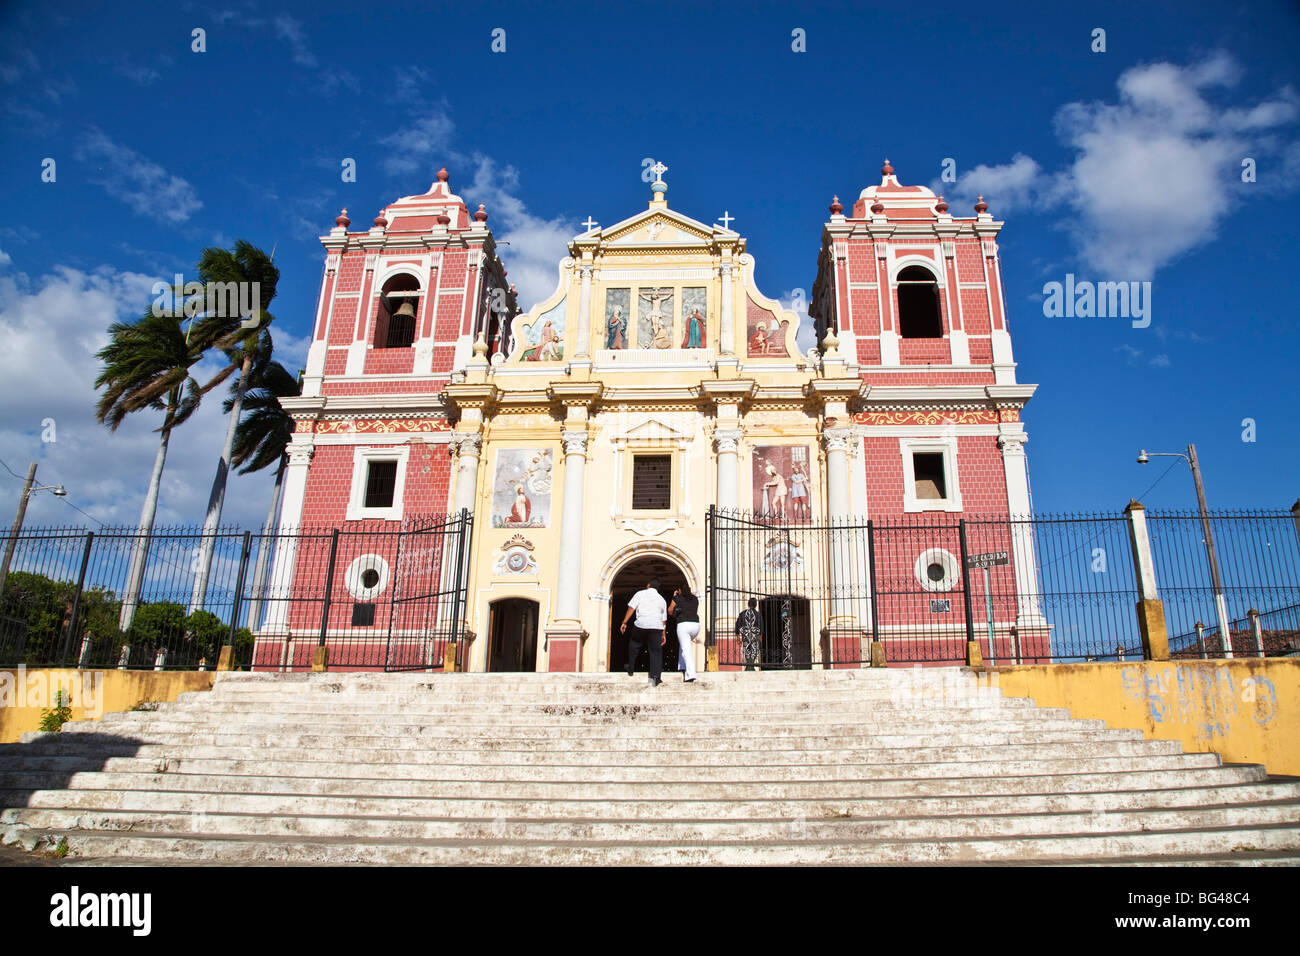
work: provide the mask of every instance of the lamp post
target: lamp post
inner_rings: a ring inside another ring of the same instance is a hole
[[[34,486],[37,463],[31,462],[29,467],[16,515],[6,546],[3,560],[0,564],[0,594],[3,594],[8,572],[15,549],[18,535],[20,534],[28,501],[33,492],[48,490],[58,497],[66,496],[67,492],[62,485]]]
[[[1233,658],[1229,621],[1211,525],[1207,508],[1204,487],[1194,444],[1189,444],[1185,453],[1151,453],[1141,450],[1136,462],[1145,465],[1151,456],[1182,457],[1189,465],[1193,476],[1214,594],[1219,630],[1223,643],[1225,658]]]

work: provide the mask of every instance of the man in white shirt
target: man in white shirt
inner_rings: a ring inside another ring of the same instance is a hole
[[[635,663],[643,645],[648,645],[649,659],[649,684],[656,687],[661,683],[662,649],[666,641],[667,604],[658,590],[660,582],[657,577],[649,580],[645,588],[635,594],[629,601],[627,610],[619,632],[627,634],[628,622],[635,616],[631,632],[628,637],[627,674],[634,675]]]

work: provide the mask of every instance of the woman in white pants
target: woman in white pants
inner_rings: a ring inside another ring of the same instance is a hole
[[[684,682],[692,682],[696,680],[695,657],[693,646],[700,632],[700,625],[698,613],[698,599],[690,590],[689,585],[684,585],[674,592],[673,600],[668,609],[669,616],[676,616],[677,623],[676,627],[679,646],[679,658],[678,669],[684,672]]]

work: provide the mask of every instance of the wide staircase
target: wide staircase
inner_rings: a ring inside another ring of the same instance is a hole
[[[1181,746],[1000,695],[958,668],[708,674],[687,686],[674,674],[656,689],[623,675],[477,674],[222,674],[214,689],[145,711],[114,714],[0,747],[0,830],[6,843],[65,854],[66,863],[369,864],[754,864],[1127,863],[1294,864],[1300,861],[1300,780],[1270,777],[1259,765],[1224,765],[1216,754],[1184,753]]]

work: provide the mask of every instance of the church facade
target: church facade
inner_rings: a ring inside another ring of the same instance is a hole
[[[804,576],[850,580],[865,569],[800,544],[797,529],[1031,513],[1021,412],[1036,386],[1018,384],[1004,305],[995,221],[981,199],[973,217],[957,217],[928,188],[902,185],[887,160],[879,181],[863,189],[851,209],[831,203],[808,307],[819,347],[804,352],[795,342],[800,317],[757,288],[754,255],[729,222],[709,224],[671,208],[660,165],[645,208],[608,227],[592,222],[571,241],[554,292],[525,312],[519,312],[482,206],[473,212],[453,193],[445,169],[426,193],[390,203],[367,229],[353,230],[345,210],[323,242],[326,261],[302,396],[283,402],[296,421],[284,491],[281,528],[393,529],[420,516],[469,512],[474,524],[459,576],[465,594],[454,664],[464,670],[609,671],[627,664],[617,626],[628,595],[655,574],[665,587],[720,588],[732,598],[709,605],[718,641],[725,644],[744,594],[718,577],[729,573],[707,516],[711,507],[784,532],[791,565]],[[258,666],[290,667],[322,631],[325,641],[392,638],[383,607],[398,557],[359,538],[330,564],[338,615],[298,619],[291,601],[275,603],[258,635]],[[868,640],[874,608],[842,601],[815,605],[805,614],[811,666],[831,665],[832,646]],[[938,594],[960,576],[955,545],[931,541],[911,552],[882,555],[886,570]],[[1031,540],[1012,538],[1006,588],[1029,594],[1037,570]],[[275,558],[275,581],[304,581],[301,556],[284,547]],[[1025,602],[1011,600],[1001,624],[1025,628]],[[347,615],[350,603],[379,603],[374,620]],[[786,570],[790,592],[811,585]]]

